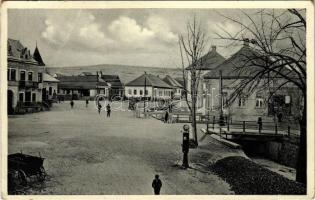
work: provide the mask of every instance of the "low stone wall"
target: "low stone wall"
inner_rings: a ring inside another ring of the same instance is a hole
[[[298,154],[298,138],[292,137],[290,137],[285,138],[281,139],[283,140],[275,141],[268,141],[264,142],[258,141],[234,141],[237,143],[241,145],[245,153],[249,156],[261,156],[267,158],[276,162],[280,164],[294,168],[296,167],[297,158]]]
[[[266,156],[272,160],[284,165],[295,168],[296,166],[297,159],[298,153],[298,145],[297,143],[289,139],[285,139],[281,142],[268,142],[265,144]]]

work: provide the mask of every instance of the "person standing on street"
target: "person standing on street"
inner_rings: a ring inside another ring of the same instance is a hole
[[[155,175],[155,178],[152,183],[152,186],[154,190],[154,194],[156,195],[160,195],[160,190],[162,186],[162,182],[159,178],[159,175]]]
[[[74,105],[74,101],[72,100],[71,99],[70,106],[71,104],[71,109],[72,109]]]
[[[164,119],[164,123],[168,123],[169,114],[167,110],[165,113]]]
[[[102,106],[100,102],[98,102],[98,113],[100,114]]]
[[[88,107],[89,101],[87,97],[86,102],[86,107]]]
[[[107,117],[110,117],[111,112],[111,108],[109,103],[106,107],[107,111]]]

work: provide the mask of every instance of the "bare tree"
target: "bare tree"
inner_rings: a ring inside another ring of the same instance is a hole
[[[258,89],[265,90],[274,87],[270,93],[271,97],[278,90],[284,87],[293,86],[299,89],[303,98],[303,107],[299,117],[300,131],[300,140],[298,158],[296,169],[296,180],[302,183],[306,183],[306,143],[307,139],[306,114],[306,59],[306,29],[305,10],[287,9],[289,10],[261,10],[253,14],[242,12],[243,16],[247,22],[243,22],[239,20],[220,14],[223,17],[229,21],[241,27],[240,31],[234,34],[230,33],[225,30],[221,33],[216,33],[219,39],[223,39],[233,43],[246,40],[251,44],[252,52],[242,55],[242,66],[235,67],[234,72],[237,72],[238,77],[242,77],[235,86],[235,90],[230,98],[230,103],[234,101],[236,97],[243,93],[249,94]],[[278,80],[282,80],[275,88],[273,84]]]
[[[201,76],[202,57],[205,46],[206,40],[206,36],[205,31],[201,28],[201,23],[196,21],[196,17],[194,17],[192,21],[188,21],[186,28],[187,33],[184,35],[179,35],[179,45],[182,64],[182,69],[184,84],[185,99],[189,109],[192,117],[191,122],[192,127],[193,131],[195,145],[198,146],[197,128],[196,117],[197,106],[198,90],[200,80]],[[189,66],[186,68],[187,64]]]

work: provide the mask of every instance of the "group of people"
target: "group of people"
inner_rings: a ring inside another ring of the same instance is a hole
[[[110,104],[107,104],[106,109],[107,113],[107,117],[110,117],[111,115],[111,108]],[[97,104],[98,110],[99,115],[101,112],[101,110],[102,106],[100,102],[98,100]],[[74,105],[74,101],[72,99],[70,102],[71,109],[73,109]],[[87,98],[85,102],[86,103],[86,107],[88,107],[89,101]]]
[[[107,113],[107,117],[110,117],[111,113],[111,108],[110,104],[107,104],[106,109]],[[98,112],[100,115],[101,111],[102,106],[100,102],[98,102]]]

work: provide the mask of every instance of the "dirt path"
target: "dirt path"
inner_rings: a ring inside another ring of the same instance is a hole
[[[204,172],[197,164],[195,169],[182,170],[176,165],[181,163],[181,137],[180,131],[182,124],[166,124],[154,119],[142,119],[134,118],[132,112],[114,111],[111,118],[106,118],[105,111],[99,115],[91,103],[86,109],[84,102],[75,101],[75,108],[71,110],[68,102],[56,104],[51,111],[18,116],[9,118],[9,153],[15,153],[21,150],[25,153],[38,155],[39,151],[45,159],[45,167],[50,177],[43,188],[28,190],[28,193],[39,194],[152,194],[151,182],[155,174],[160,174],[163,184],[161,194],[232,194],[228,184],[214,174]],[[212,145],[211,151],[219,153],[225,151],[223,147],[217,144],[216,146]],[[199,162],[196,156],[191,162]]]

